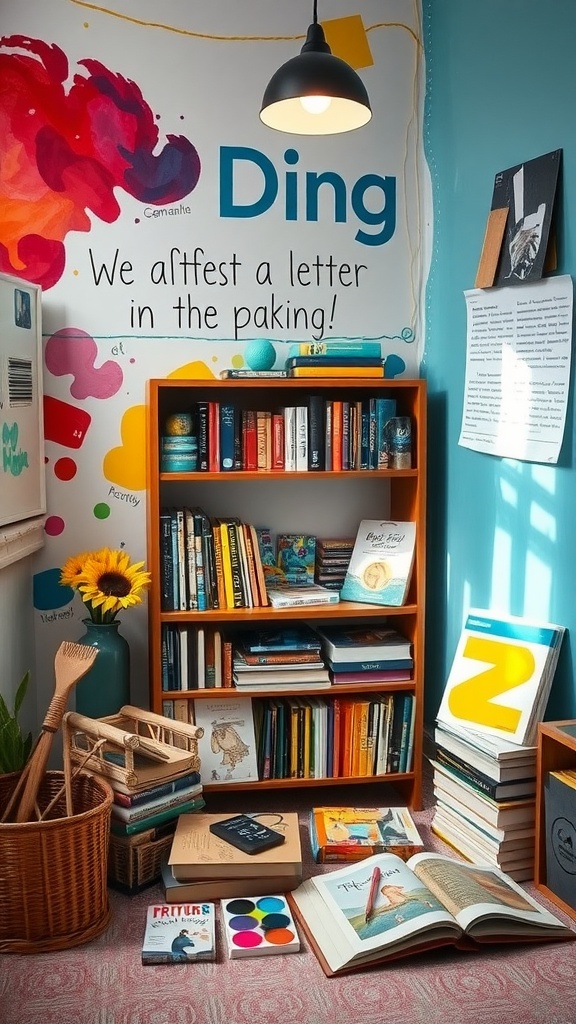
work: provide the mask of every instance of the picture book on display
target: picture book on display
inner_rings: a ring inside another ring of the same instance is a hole
[[[245,853],[210,832],[210,825],[228,819],[230,814],[183,814],[178,820],[168,861],[175,878],[179,881],[225,878],[262,878],[268,875],[302,877],[302,856],[298,816],[296,812],[278,813],[263,812],[251,815],[261,824],[283,835],[285,840],[282,844],[255,854]]]
[[[407,807],[365,808],[334,806],[334,807],[313,807],[310,813],[309,829],[312,852],[316,863],[358,861],[379,853],[393,853],[405,860],[424,849],[423,841]]]
[[[402,522],[371,520],[363,520],[359,526],[351,558],[340,594],[341,599],[382,605],[399,606],[404,603],[411,577],[416,541],[416,522]]]
[[[543,719],[564,633],[565,627],[483,610],[470,609],[460,637],[437,717],[440,724],[472,729],[477,733],[503,738],[514,745],[535,745],[538,722]]]
[[[389,961],[446,945],[465,950],[477,950],[485,943],[529,942],[551,940],[575,940],[576,934],[534,900],[515,882],[495,867],[482,867],[435,854],[419,853],[406,862],[393,854],[381,854],[327,873],[312,877],[287,896],[297,921],[313,948],[326,975],[330,976],[372,964]]]
[[[290,908],[284,895],[272,894],[243,898],[238,898],[222,901],[222,914],[225,940],[229,959],[298,952],[300,948],[300,941]]]
[[[187,963],[197,961],[216,961],[215,924],[215,905],[206,901],[174,905],[162,904],[148,906],[141,955],[142,965]]]
[[[204,734],[198,741],[198,749],[200,757],[203,782],[216,783],[234,782],[251,780],[256,781],[258,777],[255,734],[251,699],[246,697],[216,700],[199,700],[194,702],[194,712],[195,724],[204,729]]]

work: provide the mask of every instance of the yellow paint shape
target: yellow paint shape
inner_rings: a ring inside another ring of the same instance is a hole
[[[490,665],[488,669],[476,674],[453,687],[448,697],[448,706],[454,717],[466,722],[495,728],[514,734],[519,725],[522,709],[494,703],[494,700],[530,680],[535,671],[535,658],[530,650],[512,643],[501,643],[482,637],[469,637],[465,645],[462,656]]]
[[[361,15],[359,14],[321,22],[328,43],[334,55],[345,61],[356,70],[374,65],[374,61]]]
[[[167,374],[167,379],[184,379],[188,380],[205,379],[215,379],[215,375],[207,365],[202,361],[196,361],[184,365]]]
[[[110,482],[129,491],[144,490],[146,486],[146,409],[144,405],[138,405],[127,409],[123,415],[121,421],[120,429],[122,445],[110,450],[103,459],[103,476]]]

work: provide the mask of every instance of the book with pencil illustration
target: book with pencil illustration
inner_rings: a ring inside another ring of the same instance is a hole
[[[477,951],[485,944],[575,940],[576,934],[535,900],[498,868],[473,865],[435,854],[418,853],[406,862],[393,854],[381,854],[331,872],[312,877],[287,896],[298,922],[315,952],[326,975],[330,976],[448,945],[464,951]]]

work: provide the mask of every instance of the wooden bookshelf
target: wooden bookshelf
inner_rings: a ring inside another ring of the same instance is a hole
[[[534,881],[536,888],[572,918],[576,918],[576,910],[559,897],[547,884],[546,853],[545,789],[548,773],[565,769],[576,770],[576,720],[564,720],[559,721],[539,723],[538,728],[537,751],[535,858]]]
[[[411,682],[340,685],[322,690],[302,689],[272,693],[258,692],[261,697],[317,696],[327,700],[339,695],[412,691],[415,698],[415,725],[412,767],[409,772],[355,778],[303,779],[270,779],[252,783],[205,784],[205,790],[374,784],[374,803],[386,802],[387,787],[393,785],[397,798],[415,810],[421,806],[422,772],[426,511],[426,386],[424,380],[344,379],[315,378],[311,379],[183,380],[175,379],[149,380],[147,392],[148,480],[147,505],[147,554],[153,582],[149,594],[150,704],[152,711],[162,714],[163,700],[183,698],[190,700],[241,695],[237,688],[162,690],[161,632],[163,624],[242,626],[305,622],[387,624],[401,631],[412,642],[414,670]],[[160,510],[166,506],[201,506],[209,516],[237,516],[253,525],[270,527],[273,532],[306,532],[322,537],[355,536],[360,520],[367,517],[417,522],[415,560],[406,604],[396,608],[342,601],[334,605],[278,609],[265,607],[187,611],[161,611]],[[275,410],[284,406],[303,404],[311,393],[332,400],[359,401],[370,396],[396,398],[398,414],[412,418],[412,465],[410,469],[319,471],[160,472],[161,435],[168,415],[192,409],[200,401],[231,402],[244,409]]]

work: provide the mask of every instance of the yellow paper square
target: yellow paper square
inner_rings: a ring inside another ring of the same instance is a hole
[[[373,66],[374,63],[361,15],[359,14],[321,22],[328,43],[334,55],[344,60],[355,70],[366,67]]]

